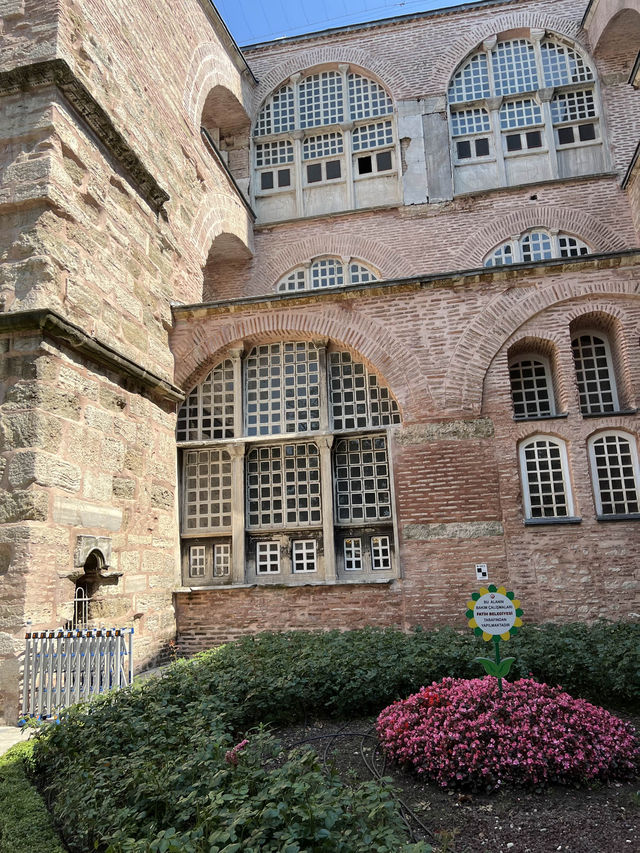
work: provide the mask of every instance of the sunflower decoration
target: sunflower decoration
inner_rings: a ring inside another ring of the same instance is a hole
[[[483,587],[477,592],[473,592],[467,606],[466,615],[469,621],[469,627],[473,629],[475,635],[488,642],[498,637],[503,641],[507,641],[517,633],[522,624],[523,611],[520,606],[520,601],[516,599],[514,593],[503,586],[498,587],[492,584],[487,587]]]

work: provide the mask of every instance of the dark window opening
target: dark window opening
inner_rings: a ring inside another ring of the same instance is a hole
[[[477,157],[489,155],[490,151],[489,141],[488,138],[480,138],[475,140],[475,152]]]
[[[261,189],[264,190],[272,189],[274,186],[274,177],[273,172],[261,172]]]
[[[373,166],[372,159],[371,155],[367,155],[362,157],[359,157],[357,161],[358,165],[358,172],[360,175],[365,174],[369,174],[373,172]]]
[[[506,141],[507,151],[517,151],[522,150],[522,140],[520,134],[506,136]]]
[[[278,171],[278,187],[286,187],[290,186],[291,182],[291,176],[290,169],[282,169]]]
[[[471,147],[471,142],[467,140],[457,141],[457,153],[458,159],[467,159],[472,156]]]
[[[391,151],[385,151],[377,153],[376,157],[376,161],[377,171],[386,171],[392,169],[392,158]]]
[[[526,133],[527,148],[537,148],[542,147],[542,141],[541,132],[538,130],[534,131],[530,131]]]
[[[307,167],[307,179],[308,183],[318,182],[322,180],[322,168],[321,164],[308,164]]]
[[[587,124],[579,125],[578,129],[579,137],[581,141],[588,141],[596,139],[595,125],[591,123]]]
[[[574,131],[573,127],[565,127],[561,128],[558,128],[558,141],[560,145],[569,144],[574,143]]]
[[[341,164],[339,160],[334,161],[330,161],[326,163],[326,176],[327,180],[339,178],[341,177]]]

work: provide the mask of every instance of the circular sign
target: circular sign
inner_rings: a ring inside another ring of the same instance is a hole
[[[488,592],[475,601],[474,612],[474,618],[478,627],[486,633],[493,635],[500,635],[509,631],[514,625],[517,617],[515,604],[505,595],[495,592]]]

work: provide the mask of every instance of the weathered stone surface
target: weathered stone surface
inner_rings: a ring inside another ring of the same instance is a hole
[[[77,467],[57,457],[41,451],[23,451],[14,454],[9,463],[8,470],[8,482],[15,489],[23,489],[34,483],[43,486],[59,488],[72,492],[77,492],[79,488],[81,473]]]
[[[113,496],[117,498],[132,499],[135,497],[135,480],[124,477],[113,477]]]
[[[119,530],[122,524],[122,511],[116,508],[97,505],[82,500],[56,495],[53,500],[53,519],[56,523],[97,530],[104,529],[114,531]]]
[[[0,523],[5,524],[20,521],[44,521],[48,518],[49,508],[49,494],[44,491],[28,490],[30,491],[17,491],[5,494],[0,502]]]
[[[23,448],[38,447],[50,452],[55,452],[59,447],[62,435],[62,422],[58,417],[37,411],[29,411],[14,414],[6,413],[0,419],[0,450],[19,449]]]
[[[503,524],[498,521],[488,521],[486,522],[462,522],[418,525],[418,524],[405,525],[402,530],[405,540],[427,541],[437,539],[473,539],[491,536],[504,536]]]
[[[463,440],[489,438],[494,434],[493,425],[490,419],[485,418],[470,420],[455,420],[409,426],[397,432],[395,438],[398,445],[403,446],[409,446],[413,444],[420,444],[427,441],[448,440]]]

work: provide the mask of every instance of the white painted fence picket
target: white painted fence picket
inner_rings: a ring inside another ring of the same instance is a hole
[[[58,630],[26,633],[26,641],[23,684],[23,714],[46,718],[52,716],[55,712],[72,704],[113,688],[120,688],[131,684],[133,679],[133,659],[132,654],[133,628],[115,629]]]

